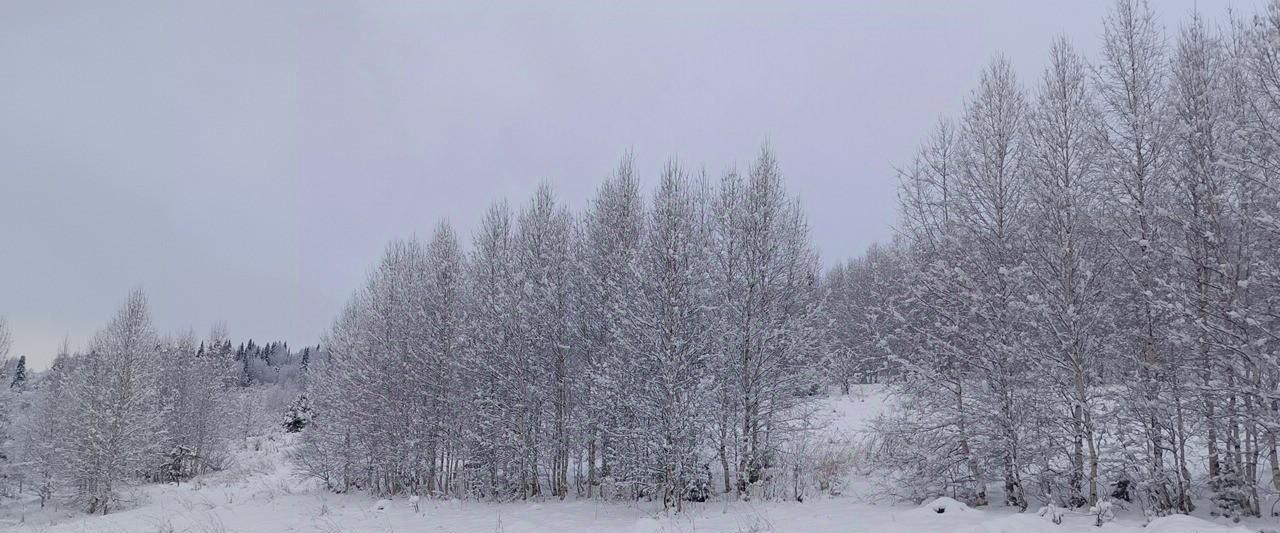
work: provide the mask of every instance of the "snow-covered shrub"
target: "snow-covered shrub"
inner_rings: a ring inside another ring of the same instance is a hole
[[[1065,509],[1050,504],[1039,509],[1038,516],[1042,517],[1057,525],[1062,524],[1065,513]]]
[[[253,442],[253,437],[279,431],[277,424],[279,410],[272,409],[268,404],[272,403],[274,390],[256,387],[249,387],[235,391],[232,399],[227,423],[233,438],[243,443],[244,447],[248,448]]]
[[[1112,521],[1115,517],[1111,501],[1103,499],[1089,509],[1089,514],[1093,516],[1095,525],[1100,527],[1104,524]]]
[[[811,457],[813,461],[813,479],[818,489],[832,496],[840,495],[844,490],[847,477],[857,463],[856,448],[851,444],[842,440],[832,440],[825,445],[817,447]]]
[[[867,442],[869,461],[882,479],[884,488],[890,495],[907,500],[919,502],[945,494],[973,506],[987,505],[986,492],[976,483],[973,471],[961,453],[962,449],[949,421],[945,422],[922,416],[908,405],[900,414],[880,416],[872,422],[872,432]]]
[[[857,447],[842,437],[831,437],[810,432],[799,432],[791,437],[784,447],[778,463],[769,469],[760,483],[764,498],[803,501],[809,494],[816,493],[837,496],[844,490],[847,476],[853,471],[857,458]]]
[[[1112,483],[1110,497],[1114,499],[1129,502],[1133,501],[1133,484],[1131,480],[1126,478],[1122,478]]]
[[[179,445],[173,447],[167,455],[160,468],[162,481],[169,482],[179,482],[195,475],[197,467],[201,465],[200,457],[190,447]]]
[[[710,498],[712,493],[711,482],[712,481],[709,466],[704,465],[702,474],[695,477],[687,482],[684,492],[684,496],[685,500],[695,502],[705,502]]]

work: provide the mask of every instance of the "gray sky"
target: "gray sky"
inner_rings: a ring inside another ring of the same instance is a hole
[[[81,347],[135,286],[146,288],[159,330],[205,332],[214,322],[225,321],[233,337],[308,344],[316,341],[391,238],[428,234],[439,217],[449,218],[467,240],[487,204],[504,195],[519,206],[540,180],[551,180],[566,201],[580,208],[627,148],[633,149],[648,186],[669,156],[717,175],[731,166],[745,167],[765,139],[773,144],[792,189],[806,204],[816,241],[829,264],[890,235],[895,206],[893,167],[906,161],[940,114],[955,114],[993,52],[1008,53],[1029,88],[1040,74],[1052,36],[1064,33],[1092,57],[1108,0],[1046,2],[1008,1],[777,3],[674,3],[216,2],[82,2],[0,0],[0,311],[15,328],[15,351],[44,368],[64,335]],[[1176,28],[1196,0],[1155,1],[1165,27]],[[1199,0],[1200,9],[1217,16],[1228,4]],[[1256,2],[1236,1],[1248,13]]]

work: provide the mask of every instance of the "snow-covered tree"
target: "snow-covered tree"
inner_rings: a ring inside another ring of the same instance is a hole
[[[479,496],[493,497],[522,494],[529,489],[527,474],[531,469],[521,451],[523,420],[521,375],[517,366],[518,334],[516,318],[512,311],[519,297],[515,265],[515,246],[512,215],[506,201],[490,206],[474,236],[467,277],[471,298],[470,319],[467,325],[469,353],[467,367],[472,387],[470,392],[473,424],[469,436],[471,456],[479,465],[468,491]]]
[[[1141,461],[1122,467],[1140,488],[1157,514],[1192,509],[1180,399],[1168,395],[1172,349],[1168,340],[1167,293],[1161,287],[1165,269],[1164,243],[1170,238],[1164,215],[1171,195],[1169,140],[1166,111],[1167,62],[1164,38],[1147,2],[1139,0],[1117,0],[1104,22],[1102,57],[1095,80],[1102,116],[1102,170],[1108,187],[1106,224],[1115,232],[1113,245],[1117,250],[1117,340],[1124,362],[1126,401],[1121,403],[1126,435],[1142,435],[1125,443]]]
[[[788,197],[774,155],[766,146],[754,162],[745,181],[732,172],[723,179],[709,218],[712,222],[713,305],[716,310],[715,325],[721,339],[715,364],[721,393],[720,433],[726,441],[732,436],[732,448],[721,454],[723,463],[731,451],[738,461],[734,472],[738,493],[745,495],[752,485],[762,481],[767,470],[778,462],[781,442],[799,419],[795,408],[804,403],[803,397],[820,382],[815,373],[819,367],[820,329],[820,293],[817,255],[808,239],[808,228],[798,202]]]
[[[454,484],[461,474],[465,435],[464,430],[470,423],[470,398],[464,391],[471,390],[470,376],[466,373],[465,346],[467,331],[468,301],[465,260],[452,227],[447,222],[440,222],[426,248],[427,276],[425,283],[423,342],[427,358],[424,367],[415,369],[410,386],[425,396],[425,411],[421,415],[434,422],[428,429],[430,439],[426,490],[452,493],[455,489]]]
[[[957,188],[960,158],[956,128],[942,120],[911,166],[900,172],[900,263],[903,267],[901,292],[881,298],[889,320],[885,328],[874,331],[878,346],[885,350],[895,369],[895,388],[915,416],[885,417],[874,424],[880,442],[876,459],[903,492],[917,499],[943,493],[974,505],[986,505],[988,465],[980,457],[976,383],[978,346],[967,333],[969,327],[968,278],[959,266],[966,251],[956,222],[959,211]]]
[[[641,273],[636,308],[627,318],[631,330],[622,360],[628,380],[629,414],[622,433],[625,448],[643,453],[636,461],[645,493],[654,494],[668,507],[681,509],[686,487],[702,469],[701,445],[710,426],[712,375],[709,371],[713,337],[709,328],[711,312],[705,227],[702,223],[704,195],[702,184],[694,181],[673,161],[665,167],[648,218],[638,269]]]
[[[578,394],[586,452],[586,496],[597,494],[604,477],[612,476],[618,445],[617,440],[624,423],[629,419],[626,400],[632,395],[627,374],[627,341],[633,333],[630,320],[638,303],[634,297],[639,289],[639,269],[637,264],[644,221],[644,209],[632,156],[627,154],[612,175],[602,184],[579,226],[577,261],[580,272],[579,312],[582,319],[578,323],[584,368]]]
[[[74,406],[72,400],[74,381],[78,359],[73,357],[65,340],[50,368],[43,374],[31,404],[19,422],[19,455],[26,473],[43,507],[57,495],[69,476],[68,468],[67,443],[72,440],[76,428],[71,425]]]
[[[146,298],[140,290],[134,290],[109,324],[92,339],[88,353],[82,356],[70,384],[71,420],[72,430],[66,445],[68,449],[68,473],[78,501],[90,513],[107,513],[115,507],[122,488],[129,483],[144,479],[158,466],[159,444],[166,435],[162,422],[158,383],[160,366],[157,336],[153,330]]]
[[[14,368],[13,375],[9,387],[16,390],[20,391],[25,388],[27,381],[26,355],[19,357]]]
[[[519,215],[515,234],[514,261],[518,270],[519,294],[515,307],[519,337],[517,348],[519,356],[513,370],[521,375],[522,396],[525,407],[523,452],[529,461],[526,490],[529,495],[541,494],[540,470],[546,466],[551,495],[562,498],[567,495],[570,453],[574,443],[571,427],[575,406],[572,395],[580,366],[572,346],[574,311],[574,271],[571,259],[573,223],[567,209],[558,202],[551,187],[543,183]],[[545,455],[548,461],[539,460]]]
[[[302,393],[295,401],[290,404],[285,413],[282,425],[286,432],[292,433],[296,433],[301,431],[307,427],[311,420],[311,410],[306,395]]]
[[[1096,420],[1105,402],[1100,396],[1098,368],[1109,355],[1111,317],[1109,296],[1113,248],[1106,230],[1099,222],[1102,211],[1096,126],[1098,119],[1089,84],[1087,67],[1064,37],[1052,46],[1050,67],[1045,71],[1031,116],[1029,132],[1027,197],[1029,215],[1028,264],[1030,276],[1027,319],[1033,324],[1028,349],[1035,356],[1036,374],[1043,378],[1032,384],[1043,392],[1053,393],[1042,409],[1062,427],[1067,446],[1044,451],[1047,462],[1065,456],[1070,464],[1064,503],[1077,508],[1098,502],[1099,446]],[[1047,476],[1041,484],[1055,485],[1053,468],[1043,469]]]
[[[1026,102],[1008,59],[998,55],[982,74],[978,87],[969,100],[962,123],[955,218],[959,240],[967,250],[958,260],[966,296],[971,303],[965,334],[975,345],[977,358],[973,361],[980,377],[977,393],[984,398],[979,417],[990,424],[982,429],[991,443],[989,460],[1002,473],[1006,504],[1024,509],[1028,505],[1021,477],[1027,458],[1022,455],[1028,404],[1023,383],[1027,376],[1026,341],[1022,328],[1028,277],[1025,263],[1027,220],[1025,199],[1026,187]]]
[[[1265,452],[1270,472],[1269,483],[1249,482],[1254,491],[1263,483],[1268,491],[1280,490],[1280,454],[1277,450],[1277,410],[1270,396],[1280,382],[1280,373],[1275,350],[1269,347],[1280,325],[1270,311],[1280,304],[1280,188],[1280,72],[1280,2],[1272,1],[1243,32],[1238,26],[1232,52],[1243,83],[1232,83],[1234,110],[1231,114],[1239,122],[1237,148],[1229,158],[1239,191],[1235,196],[1233,215],[1240,225],[1240,250],[1233,276],[1239,291],[1228,317],[1234,320],[1237,340],[1232,343],[1253,393],[1245,398],[1247,418],[1255,420],[1260,427],[1252,432],[1253,450],[1246,450],[1246,475],[1258,475],[1257,457]]]
[[[171,461],[165,473],[168,478],[185,479],[220,467],[225,459],[227,432],[226,418],[229,411],[229,393],[225,387],[238,367],[233,360],[224,327],[215,327],[207,340],[198,344],[193,335],[187,334],[177,338],[163,341],[160,346],[158,383],[163,427],[167,437],[162,446],[163,452],[172,459],[181,455],[181,464]]]
[[[1077,507],[1111,497],[1135,501],[1157,514],[1192,511],[1196,487],[1207,487],[1215,514],[1237,517],[1260,514],[1262,454],[1279,473],[1275,440],[1277,359],[1269,346],[1275,337],[1277,218],[1277,140],[1280,1],[1248,23],[1234,17],[1224,29],[1213,31],[1197,12],[1182,26],[1174,53],[1168,54],[1151,8],[1140,0],[1118,0],[1105,19],[1100,62],[1092,69],[1062,40],[1055,44],[1037,98],[1025,113],[1008,62],[996,61],[969,102],[957,135],[943,123],[914,162],[901,171],[901,220],[896,247],[905,282],[884,299],[894,326],[872,329],[891,362],[893,386],[912,413],[878,420],[878,460],[903,492],[916,498],[948,493],[982,505],[994,470],[1002,472],[1005,502],[1022,507],[1029,493]],[[830,275],[831,286],[849,285],[849,265]],[[859,331],[845,318],[832,339]],[[848,306],[833,287],[833,306]],[[871,304],[862,316],[879,316]]]
[[[894,286],[899,280],[897,252],[887,245],[871,244],[861,256],[852,258],[829,269],[824,279],[826,301],[824,306],[829,325],[826,366],[834,382],[839,385],[842,393],[848,394],[853,383],[876,383],[890,371],[890,365],[880,344],[880,332],[892,326],[889,317],[883,315],[885,298],[898,294],[901,288]]]

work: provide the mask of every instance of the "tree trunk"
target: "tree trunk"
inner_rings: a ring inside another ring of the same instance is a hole
[[[962,379],[957,379],[956,393],[957,407],[959,415],[958,420],[959,444],[967,465],[973,478],[972,495],[973,500],[969,503],[975,506],[984,506],[988,504],[986,493],[986,483],[980,466],[971,449],[968,434],[967,416],[964,404],[963,386]]]
[[[1073,428],[1072,443],[1071,471],[1069,479],[1069,494],[1067,506],[1071,508],[1077,508],[1082,507],[1087,503],[1083,495],[1084,459],[1084,433],[1081,407],[1078,403],[1072,407],[1072,424]]]

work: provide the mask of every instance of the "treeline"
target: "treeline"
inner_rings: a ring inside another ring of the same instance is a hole
[[[804,401],[820,389],[824,324],[818,262],[801,207],[787,193],[773,156],[766,148],[744,176],[732,171],[714,183],[671,162],[662,170],[659,183],[646,202],[630,158],[625,158],[583,213],[571,213],[546,185],[515,212],[503,201],[490,207],[465,254],[454,231],[443,222],[425,244],[414,239],[394,242],[328,333],[329,364],[313,368],[311,399],[315,415],[297,460],[335,489],[496,499],[554,497],[648,498],[674,507],[719,492],[770,496],[789,491],[788,436],[804,425]]]
[[[162,338],[153,327],[145,295],[135,290],[107,326],[94,336],[83,353],[73,353],[65,343],[48,370],[30,375],[23,357],[5,375],[10,385],[0,396],[0,496],[37,495],[41,505],[64,502],[91,513],[106,513],[119,508],[130,487],[141,482],[178,482],[228,466],[232,451],[249,437],[269,434],[300,415],[286,416],[285,403],[297,402],[304,387],[307,361],[324,361],[324,354],[314,346],[292,354],[282,342],[259,347],[251,341],[236,350],[222,328],[214,328],[207,338],[199,339],[190,334]],[[0,321],[0,360],[8,350],[8,331]],[[268,386],[250,386],[256,381],[270,381]]]
[[[1075,508],[1113,497],[1158,514],[1190,512],[1199,504],[1226,516],[1258,516],[1280,488],[1276,432],[1280,429],[1280,359],[1276,354],[1280,277],[1280,1],[1250,18],[1233,17],[1216,29],[1195,13],[1167,38],[1145,1],[1119,0],[1103,22],[1101,56],[1090,64],[1063,38],[1054,42],[1046,69],[1026,91],[1003,56],[991,61],[957,121],[943,120],[901,175],[899,239],[832,274],[832,309],[865,309],[841,343],[865,357],[856,367],[893,381],[909,413],[879,421],[879,461],[901,492],[917,497],[946,494],[980,505],[996,498],[1023,509],[1033,498]]]

